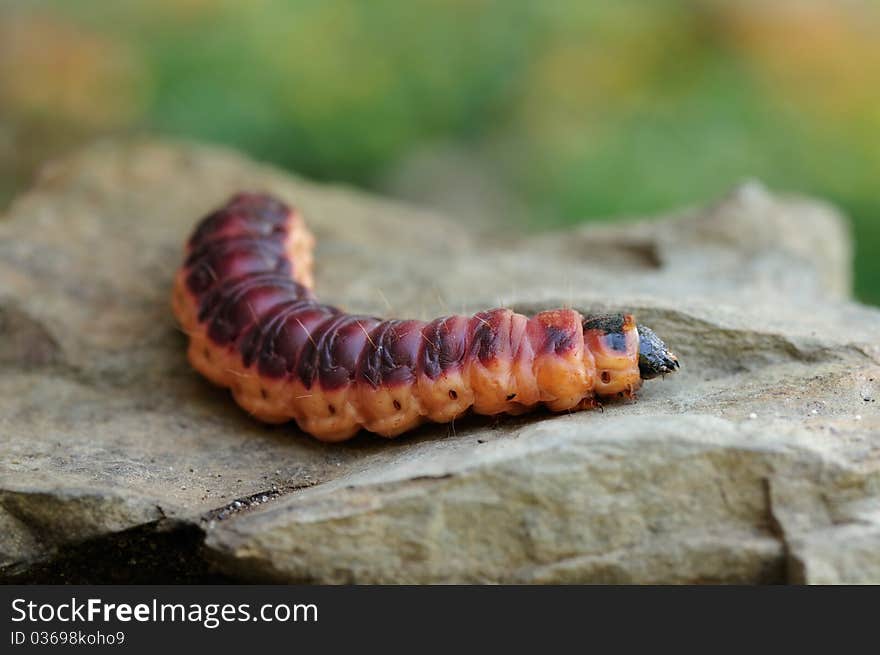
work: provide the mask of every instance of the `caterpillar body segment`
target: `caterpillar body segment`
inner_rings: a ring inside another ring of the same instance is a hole
[[[674,371],[679,363],[653,331],[637,325],[631,315],[583,316],[572,308],[547,311],[528,317],[500,307],[470,316],[451,315],[428,322],[353,315],[317,300],[312,293],[312,237],[299,214],[269,195],[241,193],[200,222],[187,243],[184,264],[176,275],[172,301],[174,312],[189,340],[188,356],[193,367],[216,385],[230,388],[237,403],[259,420],[275,424],[295,420],[302,430],[324,441],[344,441],[363,429],[394,438],[426,421],[449,422],[471,410],[479,414],[519,414],[544,406],[555,412],[593,407],[605,398],[632,396],[644,379]]]

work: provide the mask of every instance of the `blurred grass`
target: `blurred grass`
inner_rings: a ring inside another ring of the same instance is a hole
[[[759,177],[772,187],[825,196],[852,216],[857,249],[856,292],[868,302],[880,303],[880,7],[873,1],[658,0],[654,2],[431,0],[420,2],[336,0],[148,0],[90,1],[6,0],[0,9],[0,197],[24,185],[42,160],[86,140],[106,134],[157,133],[225,143],[317,179],[340,180],[461,210],[463,198],[474,214],[495,213],[502,219],[549,227],[597,216],[606,220],[708,200],[744,178]],[[466,192],[463,175],[478,192]]]

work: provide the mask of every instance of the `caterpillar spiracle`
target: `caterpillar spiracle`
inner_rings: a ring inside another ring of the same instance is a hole
[[[274,424],[295,420],[302,430],[323,441],[342,441],[355,435],[361,428],[388,437],[397,436],[426,421],[449,422],[470,410],[482,415],[522,414],[542,405],[556,412],[596,407],[602,399],[633,395],[643,381],[678,369],[678,361],[652,330],[637,325],[630,314],[584,316],[572,309],[545,310],[529,318],[502,307],[471,315],[452,315],[429,321],[386,319],[351,314],[317,300],[312,293],[313,238],[298,212],[266,194],[240,193],[199,222],[186,246],[184,263],[176,275],[172,301],[174,313],[189,339],[188,357],[193,367],[215,384],[230,388],[237,403],[257,419]]]

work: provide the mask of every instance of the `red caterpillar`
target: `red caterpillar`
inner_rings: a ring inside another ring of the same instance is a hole
[[[542,404],[555,412],[593,407],[601,398],[633,395],[643,380],[673,371],[679,364],[659,338],[628,315],[584,316],[572,309],[547,310],[529,318],[508,309],[494,309],[471,316],[449,316],[428,322],[356,316],[317,301],[311,292],[313,239],[299,215],[271,196],[240,193],[200,222],[187,244],[185,263],[177,274],[173,295],[173,311],[190,340],[188,355],[192,365],[214,383],[231,389],[237,403],[258,419],[274,423],[296,420],[302,430],[325,442],[350,439],[361,427],[391,438],[427,421],[449,422],[472,408],[477,414],[521,414]]]

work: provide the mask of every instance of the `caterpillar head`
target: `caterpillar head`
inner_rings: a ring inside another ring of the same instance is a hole
[[[639,342],[639,370],[642,379],[650,379],[673,372],[680,367],[676,357],[654,331],[640,324],[638,328]]]

